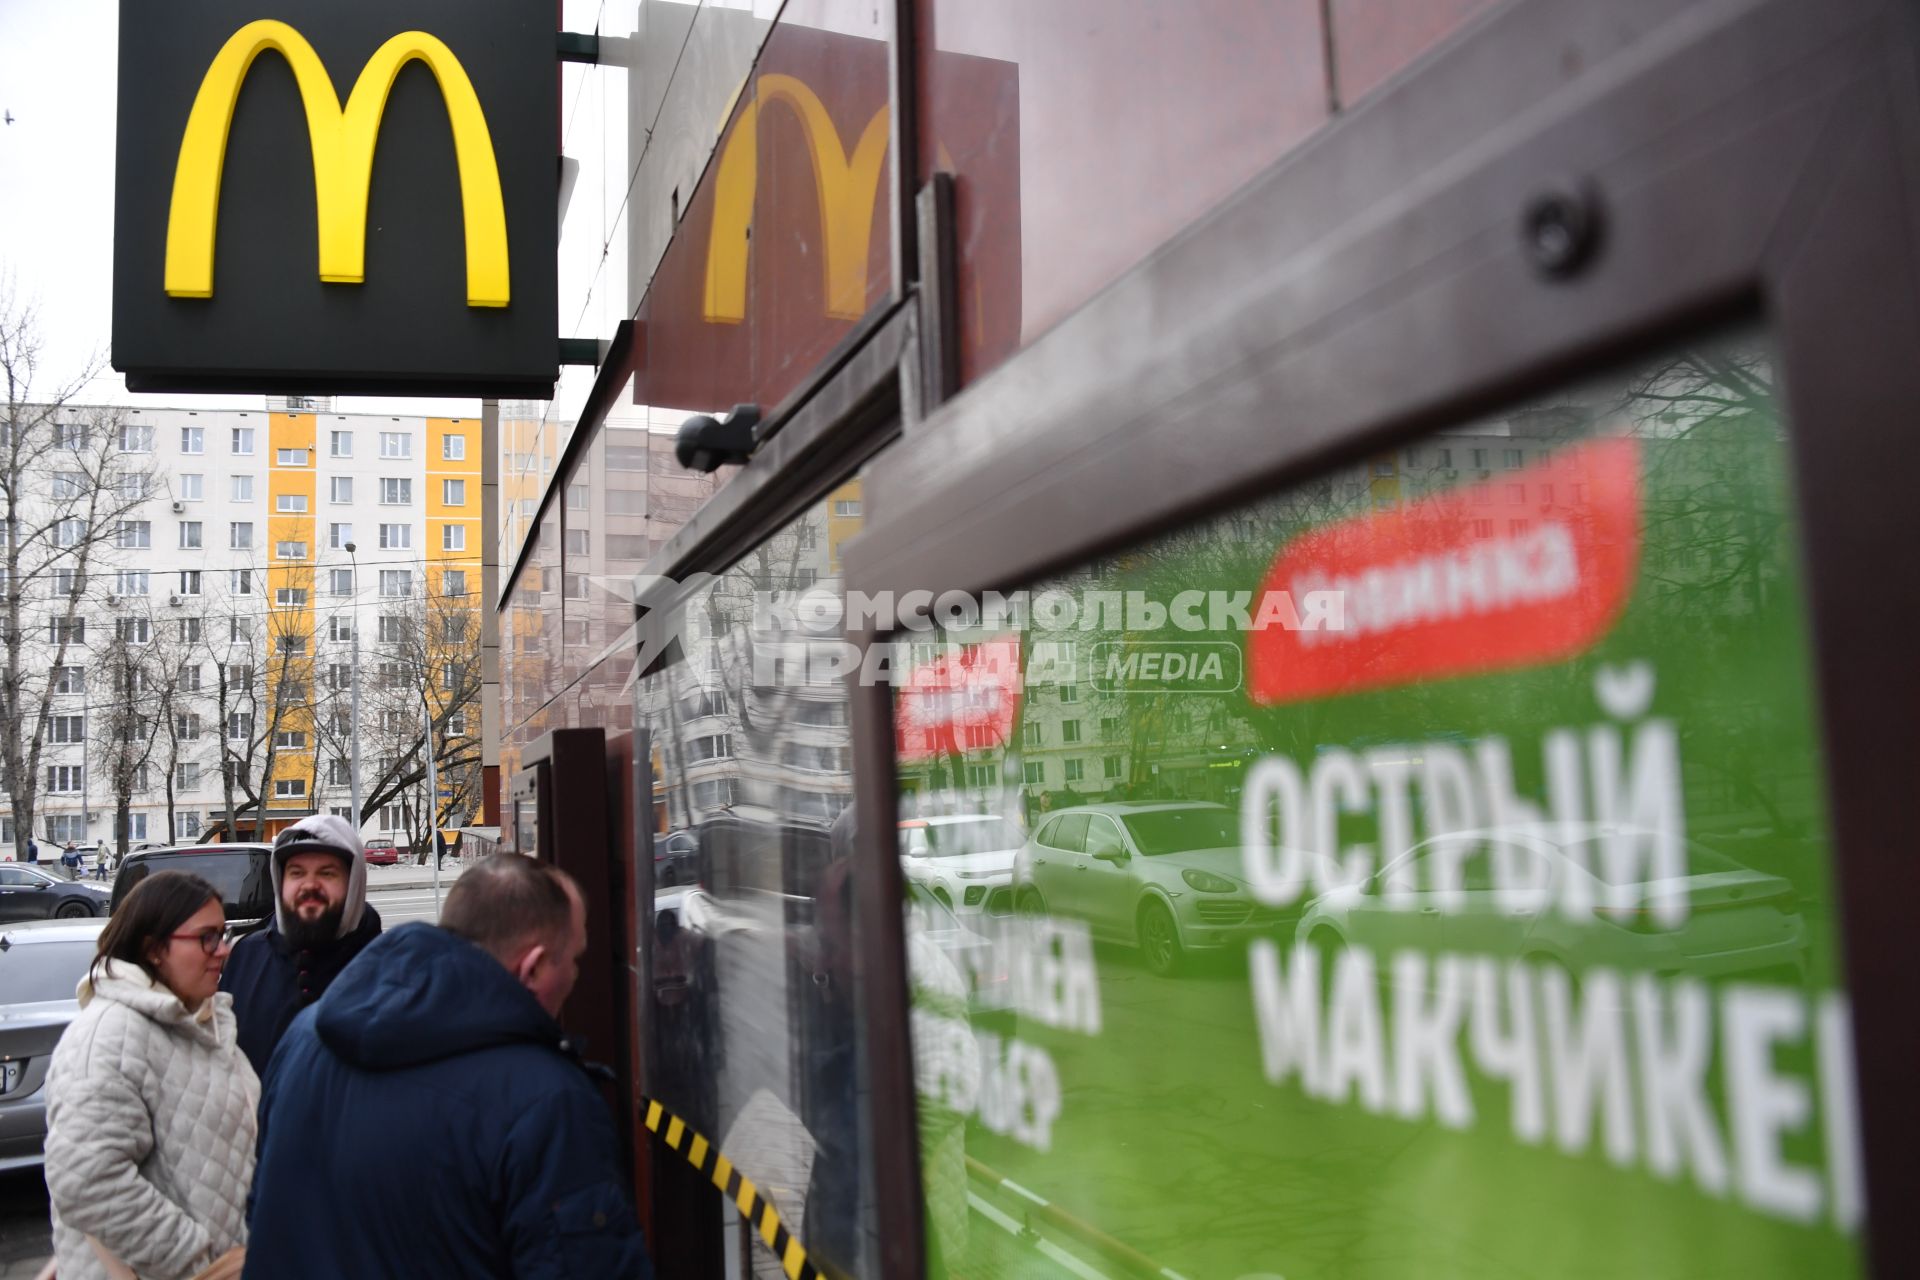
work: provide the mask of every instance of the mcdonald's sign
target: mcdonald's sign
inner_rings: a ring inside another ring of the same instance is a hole
[[[133,390],[406,393],[547,397],[557,376],[557,89],[553,7],[539,0],[387,0],[379,5],[320,0],[276,0],[270,13],[255,0],[123,0],[121,18],[112,361]]]

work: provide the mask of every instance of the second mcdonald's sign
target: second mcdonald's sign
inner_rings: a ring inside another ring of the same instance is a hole
[[[113,362],[134,390],[417,393],[547,397],[557,374],[556,76],[553,6],[540,0],[385,0],[379,4],[310,0],[174,0],[123,0],[121,16],[114,289]]]

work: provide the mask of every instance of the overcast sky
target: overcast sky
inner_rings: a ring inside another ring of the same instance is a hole
[[[44,394],[79,373],[92,353],[108,355],[110,335],[118,4],[105,0],[0,0],[0,109],[15,117],[10,125],[0,125],[0,274],[11,275],[17,294],[40,303],[44,351],[39,387]],[[105,367],[82,398],[90,402],[158,406],[259,408],[261,396],[130,396],[120,375]],[[337,410],[477,417],[476,400],[339,397]]]

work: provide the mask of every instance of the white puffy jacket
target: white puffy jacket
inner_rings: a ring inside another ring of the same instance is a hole
[[[97,983],[82,980],[77,997],[83,1009],[55,1047],[47,1082],[48,1118],[45,1170],[52,1206],[57,1276],[62,1280],[97,1280],[107,1274],[87,1240],[90,1236],[145,1280],[188,1278],[246,1238],[246,1200],[254,1169],[259,1081],[238,1048],[230,996],[220,992],[194,1012],[137,965],[108,961]]]

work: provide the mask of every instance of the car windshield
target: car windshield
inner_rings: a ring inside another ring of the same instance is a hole
[[[1025,838],[1008,819],[998,817],[984,817],[955,822],[928,825],[923,830],[930,856],[938,858],[955,857],[994,851],[1020,848]]]
[[[165,870],[188,871],[210,882],[220,895],[228,917],[237,919],[259,914],[271,908],[271,890],[265,879],[266,859],[243,849],[152,856],[128,868],[115,891],[122,894],[148,874]]]
[[[16,942],[0,951],[0,989],[7,1004],[39,1003],[74,999],[77,985],[95,953],[95,941],[89,938],[69,941],[24,943]]]
[[[1145,856],[1155,856],[1191,850],[1227,847],[1239,844],[1238,815],[1231,810],[1208,806],[1202,807],[1160,810],[1123,816],[1122,820],[1139,851]]]

